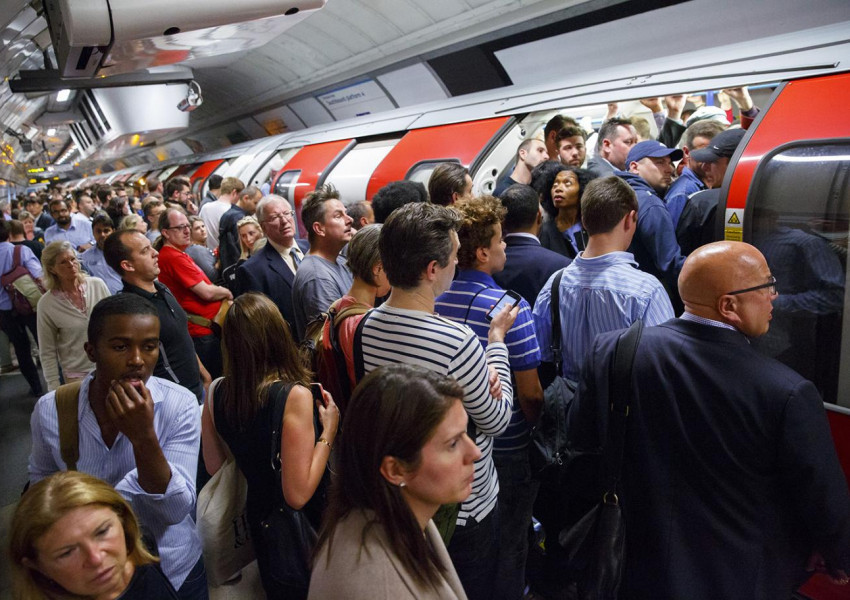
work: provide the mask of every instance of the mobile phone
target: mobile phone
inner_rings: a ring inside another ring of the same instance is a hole
[[[517,305],[521,299],[521,296],[517,293],[508,289],[491,310],[486,314],[486,318],[489,322],[507,306],[510,306],[511,309]]]
[[[323,395],[323,389],[320,383],[311,383],[310,388],[313,398],[319,402],[320,404],[324,405],[325,403]]]

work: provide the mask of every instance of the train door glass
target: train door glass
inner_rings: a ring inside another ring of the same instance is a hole
[[[442,159],[438,160],[422,161],[413,165],[406,175],[404,179],[411,181],[422,183],[427,189],[429,180],[434,169],[440,164],[448,162],[459,163],[458,159]]]
[[[344,156],[331,170],[324,182],[334,185],[337,189],[343,202],[347,204],[365,200],[369,181],[376,168],[398,142],[400,138],[388,139],[359,143]]]
[[[260,187],[266,184],[271,184],[275,175],[292,157],[302,147],[296,147],[286,148],[275,151],[251,178],[252,182]]]
[[[835,403],[850,396],[850,323],[842,317],[848,302],[845,286],[847,271],[848,234],[850,230],[850,141],[843,140],[835,142],[796,142],[768,155],[757,168],[747,203],[749,239],[764,254],[776,282],[779,296],[775,299],[769,333],[753,342],[759,349],[787,364],[815,383],[825,401]]]

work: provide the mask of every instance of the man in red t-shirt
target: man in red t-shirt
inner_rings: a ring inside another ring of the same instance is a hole
[[[232,293],[224,287],[213,285],[209,279],[184,250],[190,245],[190,226],[186,215],[178,209],[170,208],[162,216],[160,222],[160,230],[165,242],[159,254],[159,281],[167,286],[190,318],[188,329],[199,358],[213,379],[222,375],[222,360],[220,348],[220,342],[211,329],[192,322],[193,315],[212,320],[220,309],[222,299],[232,300]]]

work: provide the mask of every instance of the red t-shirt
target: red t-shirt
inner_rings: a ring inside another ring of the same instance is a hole
[[[196,264],[191,257],[184,252],[165,244],[159,254],[159,264],[160,270],[159,281],[168,287],[187,314],[192,314],[211,319],[216,315],[221,305],[221,301],[206,302],[189,289],[202,281],[211,285],[211,281]],[[189,322],[188,330],[191,337],[202,337],[213,333],[211,329]]]

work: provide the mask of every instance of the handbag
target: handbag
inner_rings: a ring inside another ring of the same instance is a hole
[[[246,512],[247,492],[247,482],[228,447],[224,444],[227,457],[223,465],[202,489],[197,498],[197,524],[201,541],[205,568],[210,585],[219,586],[239,575],[242,569],[254,560],[254,550],[251,542]],[[209,397],[211,401],[215,387],[223,378],[218,378],[209,386]]]
[[[537,478],[551,481],[560,479],[560,474],[553,476],[552,471],[559,470],[563,466],[567,450],[567,430],[566,415],[577,388],[577,383],[563,376],[559,303],[559,287],[563,273],[563,269],[555,275],[551,286],[550,313],[552,325],[550,348],[552,352],[556,374],[553,380],[545,389],[542,409],[538,422],[531,430],[531,440],[529,458],[533,475]]]
[[[603,459],[604,469],[604,491],[601,501],[574,526],[561,532],[558,542],[567,552],[570,569],[577,574],[577,597],[581,600],[613,600],[617,598],[621,581],[625,559],[626,532],[618,490],[621,472],[627,420],[629,410],[631,391],[630,386],[633,364],[643,327],[642,321],[638,320],[617,339],[609,380],[609,424]]]
[[[288,590],[288,597],[299,596],[301,591],[306,598],[310,577],[312,552],[317,540],[317,534],[304,511],[291,508],[286,502],[280,485],[276,485],[276,505],[262,521],[259,529],[260,543],[256,545],[257,557],[262,570],[275,586]],[[270,411],[271,419],[271,431],[270,464],[276,475],[276,482],[281,480],[281,466],[280,453],[283,415],[287,398],[292,388],[292,384],[282,385],[276,395],[270,394],[270,400],[273,404]]]

